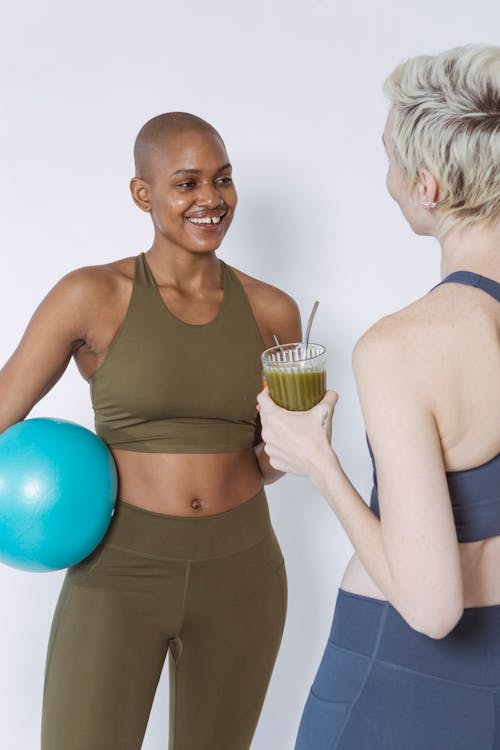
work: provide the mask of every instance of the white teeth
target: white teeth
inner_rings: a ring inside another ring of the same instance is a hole
[[[201,218],[191,217],[187,217],[187,220],[192,223],[197,224],[218,224],[221,220],[222,217],[209,217]]]

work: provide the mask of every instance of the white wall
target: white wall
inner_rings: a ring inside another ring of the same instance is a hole
[[[473,41],[499,43],[500,6],[496,0],[446,0],[341,2],[337,0],[227,0],[162,2],[158,0],[89,0],[82,2],[21,0],[3,4],[0,22],[1,172],[0,360],[4,361],[15,346],[36,303],[59,277],[72,268],[137,253],[149,245],[151,233],[147,218],[133,206],[128,194],[133,139],[139,127],[151,116],[167,110],[187,110],[206,118],[222,131],[233,164],[240,200],[237,217],[219,255],[233,265],[288,290],[297,300],[305,318],[316,297],[321,301],[313,336],[329,348],[329,385],[341,392],[335,431],[336,445],[348,472],[366,498],[369,492],[370,469],[350,366],[350,352],[358,335],[378,317],[424,293],[438,280],[438,251],[433,241],[413,237],[384,189],[385,159],[380,139],[386,108],[381,92],[382,79],[402,58]],[[335,592],[351,550],[335,517],[305,480],[287,477],[268,491],[275,526],[287,560],[289,580],[289,614],[283,644],[252,750],[291,750],[302,706],[329,631]],[[0,747],[27,750],[37,749],[45,646],[62,574],[25,574],[0,565]],[[72,364],[63,379],[32,415],[58,416],[93,425],[86,385]],[[153,750],[166,747],[168,686],[163,675],[143,748]]]

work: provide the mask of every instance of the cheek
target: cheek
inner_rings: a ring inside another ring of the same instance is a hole
[[[174,213],[177,214],[183,214],[190,206],[192,201],[191,201],[184,196],[179,196],[169,200],[165,205],[165,211],[170,214]]]
[[[395,201],[399,203],[399,199],[401,194],[401,190],[400,177],[391,165],[387,171],[386,180],[386,186],[388,191],[390,195]]]
[[[236,189],[233,184],[231,191],[230,189],[229,194],[229,195],[226,200],[232,206],[233,210],[235,209],[238,202],[238,197]]]
[[[158,224],[164,231],[179,225],[183,220],[183,215],[192,204],[184,198],[184,195],[167,200],[160,201],[155,207],[154,215]]]

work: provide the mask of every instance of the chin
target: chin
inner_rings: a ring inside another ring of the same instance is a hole
[[[411,230],[416,234],[420,236],[426,236],[430,234],[427,225],[424,226],[422,222],[417,220],[404,211],[400,205],[401,211]]]
[[[177,246],[194,255],[203,255],[212,253],[218,249],[222,243],[224,236],[210,237],[203,238],[197,241],[192,238],[187,239],[185,238],[181,241],[177,241]]]
[[[189,250],[195,254],[198,255],[208,254],[212,253],[218,249],[222,243],[222,238],[218,242],[208,243],[201,245],[203,246],[190,247]]]
[[[410,227],[415,234],[419,236],[432,236],[432,232],[429,230],[428,226],[425,226],[416,222],[412,222],[408,221]]]

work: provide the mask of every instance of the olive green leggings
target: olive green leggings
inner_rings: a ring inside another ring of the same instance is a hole
[[[48,650],[42,726],[42,750],[140,750],[152,703],[167,652],[170,664],[170,750],[249,750],[281,639],[286,609],[286,579],[282,555],[271,526],[264,491],[234,510],[213,516],[189,519],[155,514],[120,502],[105,540],[90,557],[68,571],[54,617]]]

